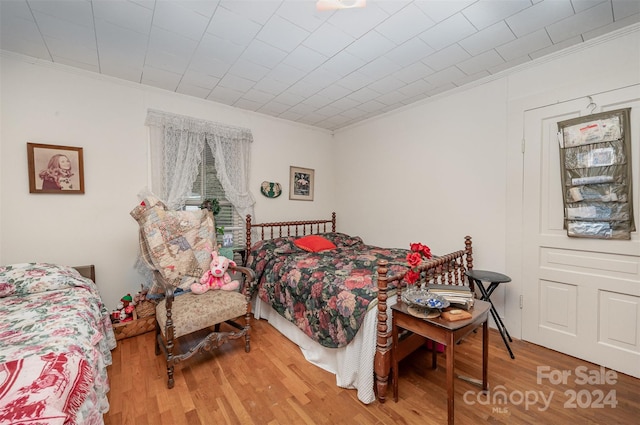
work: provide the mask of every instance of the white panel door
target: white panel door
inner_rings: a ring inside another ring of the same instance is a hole
[[[527,111],[525,115],[525,130],[523,221],[523,339],[636,377],[640,377],[640,238],[638,232],[632,232],[632,240],[601,240],[568,237],[563,227],[563,208],[557,122],[586,115],[589,101],[584,98]],[[592,99],[598,106],[596,113],[631,107],[631,121],[633,192],[633,204],[636,227],[640,229],[638,193],[640,182],[640,85],[596,95]]]

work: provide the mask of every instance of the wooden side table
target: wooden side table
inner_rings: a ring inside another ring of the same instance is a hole
[[[424,319],[413,316],[408,312],[407,305],[400,301],[391,307],[392,311],[392,381],[394,399],[397,403],[398,397],[398,332],[400,328],[408,330],[438,343],[445,345],[448,405],[448,424],[454,424],[454,349],[457,340],[479,326],[483,326],[482,339],[483,346],[482,353],[482,390],[488,390],[487,374],[488,360],[488,314],[490,310],[491,304],[480,300],[476,300],[473,309],[469,311],[472,315],[471,319],[450,322],[440,318]],[[432,367],[436,368],[435,356]]]

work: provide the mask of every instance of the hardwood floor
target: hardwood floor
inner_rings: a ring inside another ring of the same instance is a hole
[[[420,349],[400,363],[399,401],[394,403],[390,388],[386,403],[361,404],[355,391],[336,387],[334,375],[306,362],[298,348],[263,320],[253,320],[251,353],[244,353],[243,342],[227,346],[215,353],[197,356],[175,367],[175,387],[171,390],[166,389],[166,368],[163,356],[154,356],[153,332],[120,341],[113,353],[113,363],[109,368],[111,408],[104,418],[106,425],[261,424],[446,424],[445,355],[439,354],[437,370],[430,369],[430,352]],[[492,329],[490,333],[489,396],[483,396],[476,385],[456,378],[455,419],[457,424],[627,424],[636,423],[640,415],[640,380],[620,373],[602,370],[598,366],[523,341],[516,341],[511,345],[517,359],[511,360],[498,333]],[[456,374],[473,377],[481,377],[481,332],[470,335],[456,347]],[[559,376],[569,374],[564,380]]]

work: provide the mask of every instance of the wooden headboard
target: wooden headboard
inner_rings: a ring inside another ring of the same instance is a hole
[[[77,270],[82,276],[90,279],[94,282],[96,282],[95,275],[95,266],[93,265],[85,265],[83,266],[73,266],[73,268]]]
[[[259,240],[272,239],[280,237],[296,236],[303,236],[309,234],[332,232],[336,232],[336,213],[332,211],[332,218],[323,220],[306,220],[300,221],[278,222],[261,223],[255,224],[251,222],[251,215],[247,215],[246,220],[246,244],[247,254],[251,251],[252,243],[252,229],[255,229]],[[330,223],[330,229],[327,228]]]

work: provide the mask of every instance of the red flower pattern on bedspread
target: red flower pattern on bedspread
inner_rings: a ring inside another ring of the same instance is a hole
[[[247,265],[255,271],[257,284],[253,289],[263,301],[269,304],[282,316],[293,323],[311,338],[326,347],[335,348],[348,344],[356,334],[368,310],[377,303],[377,259],[386,259],[389,263],[390,275],[404,273],[408,269],[406,261],[408,250],[382,248],[364,244],[359,237],[353,237],[340,233],[321,234],[336,245],[335,249],[318,252],[307,252],[295,246],[295,237],[284,237],[256,243],[250,253]],[[393,293],[395,285],[388,289]]]

